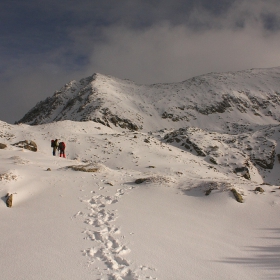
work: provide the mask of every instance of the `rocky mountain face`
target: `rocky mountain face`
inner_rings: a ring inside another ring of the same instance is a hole
[[[149,142],[149,137],[156,137],[161,141],[203,158],[213,168],[221,171],[228,172],[229,168],[239,176],[250,179],[258,174],[265,177],[267,172],[273,172],[275,160],[280,159],[280,151],[278,144],[280,137],[279,131],[280,111],[280,67],[267,69],[255,69],[236,72],[220,73],[212,73],[193,78],[179,83],[146,85],[138,85],[133,82],[99,74],[95,74],[79,81],[72,81],[64,86],[52,96],[40,102],[25,115],[18,123],[24,123],[32,125],[43,124],[65,120],[80,121],[92,121],[120,131],[136,131],[150,134],[146,141]]]
[[[230,121],[234,118],[234,122],[258,124],[277,124],[280,120],[280,68],[256,69],[244,71],[218,74],[212,73],[193,78],[180,83],[145,85],[138,85],[132,82],[98,74],[93,75],[77,82],[73,81],[65,85],[52,96],[40,102],[25,115],[18,123],[26,123],[32,125],[64,120],[83,121],[91,120],[109,126],[132,130],[145,130],[166,128],[178,128],[186,126],[198,126],[199,120],[207,123],[205,127],[224,124],[224,120]],[[223,118],[222,122],[216,118]]]

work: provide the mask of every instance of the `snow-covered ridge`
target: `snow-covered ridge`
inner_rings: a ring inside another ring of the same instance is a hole
[[[266,69],[255,69],[237,72],[219,73],[211,73],[189,79],[180,83],[145,85],[138,85],[133,82],[99,74],[95,74],[79,81],[72,81],[64,86],[52,96],[40,102],[25,115],[18,123],[40,124],[63,120],[84,121],[90,120],[101,123],[110,127],[118,127],[123,129],[148,131],[165,128],[178,128],[188,126],[195,126],[203,128],[214,127],[222,131],[225,129],[224,125],[226,121],[230,123],[239,122],[246,124],[277,124],[280,120],[280,67]]]
[[[278,230],[275,225],[279,219],[280,207],[279,172],[280,164],[277,158],[279,154],[280,128],[278,124],[259,125],[234,123],[234,118],[229,122],[223,122],[219,133],[218,126],[205,129],[192,126],[154,131],[132,131],[104,125],[91,121],[78,122],[67,120],[32,126],[25,124],[12,125],[0,122],[0,148],[0,193],[3,200],[0,204],[2,232],[0,249],[6,253],[0,264],[2,279],[41,279],[97,279],[107,280],[116,279],[138,280],[145,279],[185,279],[186,275],[190,280],[205,279],[213,280],[220,279],[277,279],[279,272]],[[53,156],[49,140],[56,138],[66,142],[66,159]],[[35,141],[38,149],[35,153],[15,144],[23,140]],[[7,208],[5,204],[6,193],[13,194],[13,208]],[[238,203],[233,194],[233,188],[242,198],[244,203]],[[201,118],[197,118],[197,124],[202,123]]]
[[[4,253],[0,266],[2,279],[58,280],[63,279],[103,280],[182,279],[219,279],[246,280],[279,279],[279,230],[277,226],[280,213],[280,145],[279,105],[280,83],[280,67],[218,74],[212,73],[174,84],[138,85],[133,82],[97,74],[78,81],[72,81],[30,110],[18,124],[13,125],[0,121],[0,187],[1,237],[0,250]],[[66,143],[66,159],[52,155],[51,140],[56,138]],[[12,208],[5,207],[7,193],[14,195]]]
[[[161,131],[160,141],[164,142],[171,146],[175,146],[196,156],[203,157],[203,161],[224,174],[235,172],[239,176],[237,170],[248,170],[246,177],[250,179],[275,184],[279,183],[277,178],[270,179],[269,170],[276,172],[274,166],[280,151],[278,146],[279,138],[280,104],[280,67],[265,69],[254,69],[236,72],[220,73],[211,73],[189,79],[180,83],[144,85],[138,85],[133,82],[99,74],[95,74],[79,81],[72,81],[64,86],[51,97],[39,103],[25,115],[18,123],[39,124],[44,124],[66,120],[100,123],[113,131],[135,131],[152,134]],[[91,160],[89,157],[82,160]],[[148,136],[146,142],[150,141]]]

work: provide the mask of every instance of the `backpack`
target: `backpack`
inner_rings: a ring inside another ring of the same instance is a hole
[[[55,141],[53,140],[51,140],[51,147],[54,147],[55,145]]]
[[[65,148],[65,143],[64,142],[60,142],[59,144],[59,148],[60,150],[64,150]]]

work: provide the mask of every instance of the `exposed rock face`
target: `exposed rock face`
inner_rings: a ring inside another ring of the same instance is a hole
[[[239,105],[239,102],[235,102],[237,101],[230,97],[232,96],[223,95],[222,97],[222,101],[216,103],[209,106],[203,107],[196,107],[196,110],[200,113],[206,115],[212,114],[215,113],[225,113],[228,108],[232,107],[231,103],[237,105],[235,104]]]
[[[215,158],[214,157],[210,157],[209,160],[211,163],[217,165],[217,162]]]
[[[148,181],[148,179],[146,178],[138,178],[140,179],[136,179],[135,182],[136,184],[140,184],[146,181]]]
[[[12,207],[13,199],[13,194],[7,194],[6,196],[7,198],[6,203],[7,207],[11,208]]]
[[[2,143],[0,143],[0,149],[4,149],[7,148],[7,145]]]
[[[94,121],[111,127],[112,125],[129,130],[136,130],[145,129],[145,125],[153,123],[155,129],[175,125],[179,127],[185,127],[187,122],[195,121],[198,117],[203,116],[235,113],[238,118],[242,119],[244,123],[251,122],[258,124],[258,117],[267,117],[275,121],[280,121],[280,98],[279,94],[280,78],[280,68],[273,68],[269,69],[254,69],[245,71],[224,73],[212,73],[193,78],[182,82],[169,84],[138,85],[133,82],[99,74],[94,74],[79,81],[71,81],[45,100],[40,102],[16,123],[26,123],[32,125],[64,120],[83,121]]]
[[[213,188],[209,188],[209,189],[205,191],[205,195],[207,196],[211,194],[209,193],[213,192],[211,191],[215,189]]]
[[[107,169],[106,168],[104,165],[100,164],[96,164],[90,163],[91,164],[81,165],[77,165],[67,166],[66,169],[71,169],[75,171],[86,172],[102,172]]]
[[[252,179],[251,178],[250,176],[249,169],[246,167],[239,167],[235,168],[234,172],[237,173],[238,173],[243,177],[248,180]]]
[[[180,145],[191,151],[194,150],[198,156],[206,157],[206,153],[202,150],[204,149],[194,141],[189,138],[188,135],[190,131],[189,128],[182,128],[178,130],[176,130],[165,135],[164,138],[165,139],[167,143],[174,143],[172,142],[180,143]]]
[[[182,128],[166,133],[163,138],[167,143],[181,148],[195,155],[205,157],[206,161],[219,166],[233,166],[232,170],[239,176],[241,176],[248,180],[251,180],[250,169],[254,166],[259,169],[272,169],[274,165],[277,141],[273,139],[273,135],[278,131],[272,126],[265,127],[252,133],[251,130],[245,127],[236,125],[233,134],[213,132],[194,127],[190,127]]]
[[[256,187],[255,190],[255,192],[258,192],[263,193],[264,191],[264,189],[260,187]]]
[[[23,117],[19,122],[35,125],[65,120],[80,121],[92,121],[123,132],[123,130],[138,131],[142,129],[144,133],[159,131],[160,135],[167,144],[181,148],[183,152],[188,152],[205,160],[210,167],[218,171],[231,170],[236,176],[254,180],[255,172],[250,172],[257,169],[263,174],[274,168],[277,149],[280,115],[280,67],[268,69],[253,69],[245,71],[222,73],[211,73],[190,79],[179,83],[144,85],[138,85],[133,82],[99,74],[95,74],[79,81],[71,81],[45,100],[40,102]],[[148,136],[143,140],[151,147],[152,141]],[[247,166],[247,170],[238,171],[234,168]],[[22,147],[27,147],[24,143],[20,143]],[[8,135],[4,135],[7,141]],[[280,163],[280,155],[277,156]]]
[[[243,198],[241,194],[237,192],[238,191],[234,188],[232,188],[231,191],[233,194],[237,202],[242,203],[243,203]]]
[[[146,183],[163,184],[167,184],[171,182],[175,183],[174,182],[174,179],[170,177],[162,175],[154,175],[147,177],[143,178],[139,178],[135,180],[135,183],[138,184]]]
[[[12,144],[12,145],[17,147],[22,148],[35,152],[37,151],[37,144],[33,141],[23,140],[25,141],[16,142],[18,143]]]
[[[41,124],[56,121],[68,120],[79,121],[92,121],[111,127],[112,125],[117,126],[123,129],[133,130],[137,130],[141,129],[141,117],[136,116],[137,112],[132,113],[128,113],[124,110],[115,110],[112,113],[112,108],[116,108],[116,104],[120,103],[123,99],[127,99],[127,96],[121,94],[109,96],[110,95],[104,92],[108,88],[103,85],[106,81],[110,87],[110,82],[117,92],[118,90],[115,79],[98,74],[93,75],[79,81],[80,82],[73,81],[67,84],[58,91],[56,91],[52,97],[49,97],[45,100],[40,102],[32,109],[20,120],[16,123],[27,123],[33,125]],[[133,119],[129,119],[132,115]]]
[[[139,131],[137,130],[141,129],[141,125],[139,128],[137,124],[133,123],[129,119],[125,119],[119,118],[120,117],[113,115],[115,116],[110,117],[109,120],[112,123],[116,126],[118,126],[124,129],[128,129],[134,131]]]
[[[267,157],[263,158],[256,158],[252,157],[252,160],[261,167],[265,169],[273,169],[274,163],[275,153],[275,149],[273,149],[268,155],[267,153]]]
[[[251,179],[249,171],[247,172],[242,176],[246,179],[249,180]]]

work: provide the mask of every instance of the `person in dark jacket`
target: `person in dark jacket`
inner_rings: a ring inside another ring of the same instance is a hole
[[[53,156],[57,155],[56,154],[56,150],[58,149],[58,139],[55,139],[53,143],[52,142],[53,152]]]

